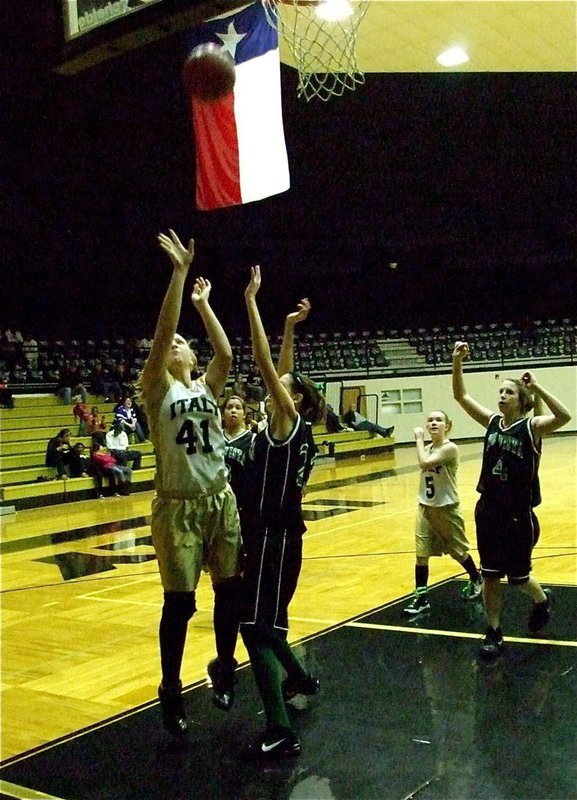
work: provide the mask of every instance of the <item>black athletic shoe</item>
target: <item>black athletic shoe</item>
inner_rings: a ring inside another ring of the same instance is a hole
[[[500,628],[496,630],[490,626],[486,628],[486,632],[479,650],[479,657],[483,660],[488,662],[496,660],[501,654],[504,646],[502,632]]]
[[[301,746],[299,740],[290,728],[277,727],[269,729],[261,735],[243,751],[242,755],[245,760],[257,761],[261,763],[276,761],[280,759],[291,758],[299,756],[301,752]]]
[[[530,631],[534,633],[539,631],[546,626],[550,619],[552,607],[552,594],[551,590],[547,588],[544,592],[546,596],[546,600],[539,603],[534,603],[531,612],[528,623],[529,632]]]
[[[217,658],[208,663],[207,670],[212,690],[212,698],[213,704],[221,710],[228,711],[232,708],[234,701],[234,688],[235,678],[234,673],[238,663],[234,658],[232,667],[225,667],[220,660]]]
[[[320,681],[308,673],[306,676],[298,678],[291,678],[287,677],[282,684],[282,693],[284,701],[289,701],[298,695],[314,696],[320,691]]]
[[[421,592],[415,591],[412,601],[403,609],[404,613],[414,617],[426,611],[429,611],[431,607],[429,600],[428,592]]]
[[[186,718],[182,694],[182,684],[180,681],[177,686],[166,689],[160,684],[158,691],[161,706],[163,723],[166,730],[171,734],[181,738],[187,735],[188,731],[188,724]]]

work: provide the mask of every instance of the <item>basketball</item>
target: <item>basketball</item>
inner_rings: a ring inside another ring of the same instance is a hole
[[[206,102],[212,102],[220,99],[228,94],[233,90],[235,82],[235,66],[234,61],[230,54],[219,45],[214,43],[203,43],[193,49],[185,62],[183,69],[183,80],[185,87],[193,97]]]

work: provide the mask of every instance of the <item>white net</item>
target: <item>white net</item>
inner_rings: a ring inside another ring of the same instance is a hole
[[[307,2],[300,0],[261,0],[269,22],[285,40],[295,61],[298,70],[299,80],[297,92],[299,97],[310,101],[314,96],[326,102],[330,97],[343,95],[346,90],[354,90],[356,86],[364,83],[364,73],[358,68],[356,46],[358,28],[366,12],[369,0],[347,0],[351,13],[342,19],[328,20],[319,15],[329,3],[322,0]]]

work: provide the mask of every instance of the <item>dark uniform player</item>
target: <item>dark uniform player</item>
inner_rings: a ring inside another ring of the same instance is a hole
[[[545,591],[531,573],[531,554],[539,534],[538,524],[532,508],[540,501],[538,472],[541,438],[566,424],[572,418],[564,405],[536,382],[532,373],[526,371],[521,380],[504,380],[499,389],[499,414],[495,414],[468,395],[464,384],[462,361],[469,351],[467,343],[456,342],[453,354],[453,395],[469,415],[486,428],[483,462],[478,490],[481,494],[475,513],[483,579],[483,595],[488,626],[480,651],[481,658],[492,661],[503,649],[503,637],[500,625],[502,594],[501,578],[507,576],[509,581],[534,601],[528,625],[531,632],[536,632],[546,625],[550,617],[551,603],[549,590]],[[533,394],[547,405],[551,413],[536,415],[526,420],[526,415],[534,406]]]
[[[279,377],[272,362],[269,347],[256,302],[256,295],[260,285],[260,269],[255,267],[245,295],[249,316],[254,355],[269,393],[267,399],[268,426],[256,436],[247,465],[247,482],[242,515],[245,552],[244,583],[245,600],[241,620],[241,632],[250,657],[254,675],[263,703],[267,724],[264,734],[248,749],[248,756],[263,760],[300,755],[300,742],[291,729],[284,701],[298,694],[315,694],[319,687],[318,681],[307,673],[287,643],[288,607],[296,589],[302,561],[302,538],[305,528],[301,508],[302,491],[311,469],[314,454],[308,422],[313,423],[322,419],[324,400],[313,382],[295,372],[286,372]],[[309,306],[307,300],[293,317],[293,322],[306,317]],[[278,669],[280,663],[288,675],[282,685]],[[287,363],[286,353],[281,353],[279,373]],[[283,343],[292,342],[292,333]]]

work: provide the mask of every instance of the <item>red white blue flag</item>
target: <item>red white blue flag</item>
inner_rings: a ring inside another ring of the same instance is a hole
[[[217,209],[256,201],[285,191],[291,186],[282,117],[278,32],[268,23],[262,4],[256,2],[238,12],[205,22],[191,30],[189,41],[190,49],[204,42],[215,42],[228,50],[236,63],[236,79],[233,92],[216,102],[204,102],[190,97],[196,144],[196,206],[202,210]]]

